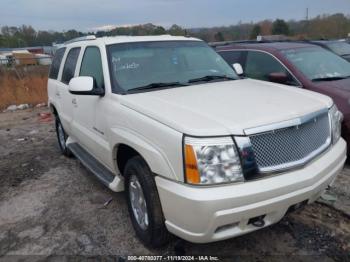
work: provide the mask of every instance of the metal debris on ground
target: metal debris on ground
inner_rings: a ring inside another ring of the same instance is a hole
[[[37,130],[33,130],[29,132],[29,136],[30,135],[38,134],[40,132]]]
[[[30,108],[30,105],[28,104],[19,104],[21,105],[16,106],[18,105],[11,105],[6,108],[3,112],[14,112],[18,110],[22,110]]]
[[[4,112],[15,111],[17,110],[17,106],[15,105],[10,105],[10,107],[9,105],[5,111],[4,109]]]
[[[28,109],[30,106],[27,104],[21,104],[17,106],[17,109],[20,110]]]
[[[103,205],[103,208],[106,208],[113,200],[113,198],[108,199]]]
[[[35,106],[36,108],[45,107],[46,105],[46,103],[40,103]]]

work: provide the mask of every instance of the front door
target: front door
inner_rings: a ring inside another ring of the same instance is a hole
[[[106,124],[103,113],[103,106],[106,102],[106,97],[87,95],[75,95],[75,104],[73,109],[74,113],[72,125],[73,132],[80,145],[82,146],[97,159],[107,165],[109,164],[104,160],[108,159],[110,152],[109,144],[106,137]],[[85,48],[78,76],[91,76],[94,80],[94,88],[104,88],[104,80],[101,56],[100,48],[96,46],[88,46]]]

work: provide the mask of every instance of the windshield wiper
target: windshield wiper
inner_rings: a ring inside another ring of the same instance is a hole
[[[207,82],[215,80],[222,80],[220,79],[227,80],[236,80],[236,78],[231,77],[224,75],[209,75],[198,78],[191,79],[187,82],[189,83],[202,82]]]
[[[328,77],[320,78],[316,78],[312,79],[313,82],[328,81],[341,80],[345,79],[350,78],[350,76],[335,76],[333,77]]]
[[[129,91],[128,89],[128,93],[132,93],[132,92],[145,90],[161,88],[166,87],[173,87],[188,86],[188,84],[179,82],[160,82],[156,83],[152,83],[142,86],[130,89]]]

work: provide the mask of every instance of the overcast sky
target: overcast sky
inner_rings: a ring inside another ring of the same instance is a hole
[[[74,29],[85,31],[111,26],[132,25],[136,24],[151,23],[168,27],[175,23],[185,27],[205,27],[235,24],[240,21],[245,22],[279,18],[288,19],[303,19],[306,15],[306,8],[309,7],[309,14],[311,18],[321,14],[329,14],[340,12],[350,15],[350,0],[0,0],[0,26],[7,25],[17,26],[22,24],[31,25],[36,29],[51,30],[63,30]]]

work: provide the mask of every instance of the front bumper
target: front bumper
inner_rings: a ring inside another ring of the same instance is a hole
[[[282,218],[290,207],[305,200],[310,203],[316,200],[342,169],[346,158],[346,142],[341,138],[338,143],[333,146],[326,152],[302,168],[271,177],[244,183],[209,187],[196,187],[174,182],[160,177],[155,177],[167,228],[172,233],[186,240],[197,243],[203,243],[221,240],[245,234],[258,229],[249,222],[252,218],[264,216],[265,227],[277,222]]]

